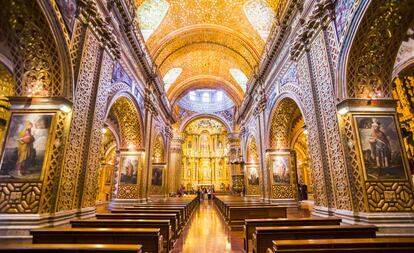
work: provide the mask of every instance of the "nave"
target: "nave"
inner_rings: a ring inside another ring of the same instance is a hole
[[[303,238],[307,234],[324,236],[318,247],[358,247],[370,236],[370,246],[380,247],[382,242],[398,245],[398,238],[413,239],[414,232],[414,0],[0,0],[0,239],[39,248],[41,240],[50,251],[56,251],[56,242],[67,243],[66,250],[137,251],[194,251],[196,245],[236,251],[240,249],[238,233],[245,227],[243,249],[279,251],[283,240]],[[326,238],[351,234],[357,229],[362,241],[352,240],[352,245]],[[309,243],[294,240],[294,246],[286,242],[283,247],[309,247]],[[200,209],[197,195],[209,196],[212,202],[202,202]],[[118,244],[97,247],[101,242]],[[390,237],[395,241],[384,242],[382,237]],[[219,239],[213,245],[207,238]],[[121,249],[121,243],[132,244]]]

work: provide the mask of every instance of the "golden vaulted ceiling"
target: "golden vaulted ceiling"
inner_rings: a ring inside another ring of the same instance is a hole
[[[241,103],[245,89],[229,69],[245,75],[244,80],[251,76],[254,69],[258,63],[264,48],[266,39],[274,20],[274,14],[278,5],[279,0],[136,0],[137,8],[137,19],[149,50],[165,81],[169,79],[172,84],[166,82],[167,95],[173,103],[185,93],[192,89],[201,88],[216,88],[224,90],[237,104]],[[171,79],[171,72],[175,73]]]

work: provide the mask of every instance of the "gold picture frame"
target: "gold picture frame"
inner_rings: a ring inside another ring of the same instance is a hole
[[[406,155],[403,149],[401,135],[398,122],[395,114],[375,113],[353,113],[352,116],[357,145],[365,181],[404,181],[408,180],[407,165]]]
[[[50,159],[50,151],[56,131],[56,115],[59,110],[15,110],[11,110],[8,119],[4,137],[1,144],[0,171],[0,181],[10,181],[39,182],[43,181],[44,176],[47,170],[47,165]]]
[[[269,154],[267,158],[268,166],[271,175],[270,179],[272,185],[291,185],[293,181],[292,176],[292,157],[290,153],[282,152],[284,153],[279,153]]]

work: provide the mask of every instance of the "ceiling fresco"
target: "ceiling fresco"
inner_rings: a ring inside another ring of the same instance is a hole
[[[262,54],[267,38],[272,26],[279,1],[273,0],[136,0],[137,8],[137,19],[148,48],[155,62],[158,66],[166,85],[167,96],[173,103],[178,102],[180,97],[191,90],[202,88],[213,88],[224,89],[230,98],[237,104],[241,102],[244,95],[246,80],[250,77]]]

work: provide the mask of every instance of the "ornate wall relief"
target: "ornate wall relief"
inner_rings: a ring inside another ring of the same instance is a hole
[[[15,92],[15,96],[34,96],[49,97],[62,96],[64,92],[63,88],[62,71],[60,59],[57,50],[56,43],[45,18],[36,1],[18,1],[8,0],[3,3],[3,7],[1,13],[1,24],[2,33],[8,37],[7,41],[11,54],[14,67],[14,76],[16,85]]]
[[[365,13],[363,19],[359,25],[348,56],[346,86],[348,97],[363,98],[374,98],[391,97],[391,91],[390,87],[392,70],[401,42],[413,19],[412,14],[414,10],[413,2],[409,0],[388,0],[384,1],[372,1]]]

